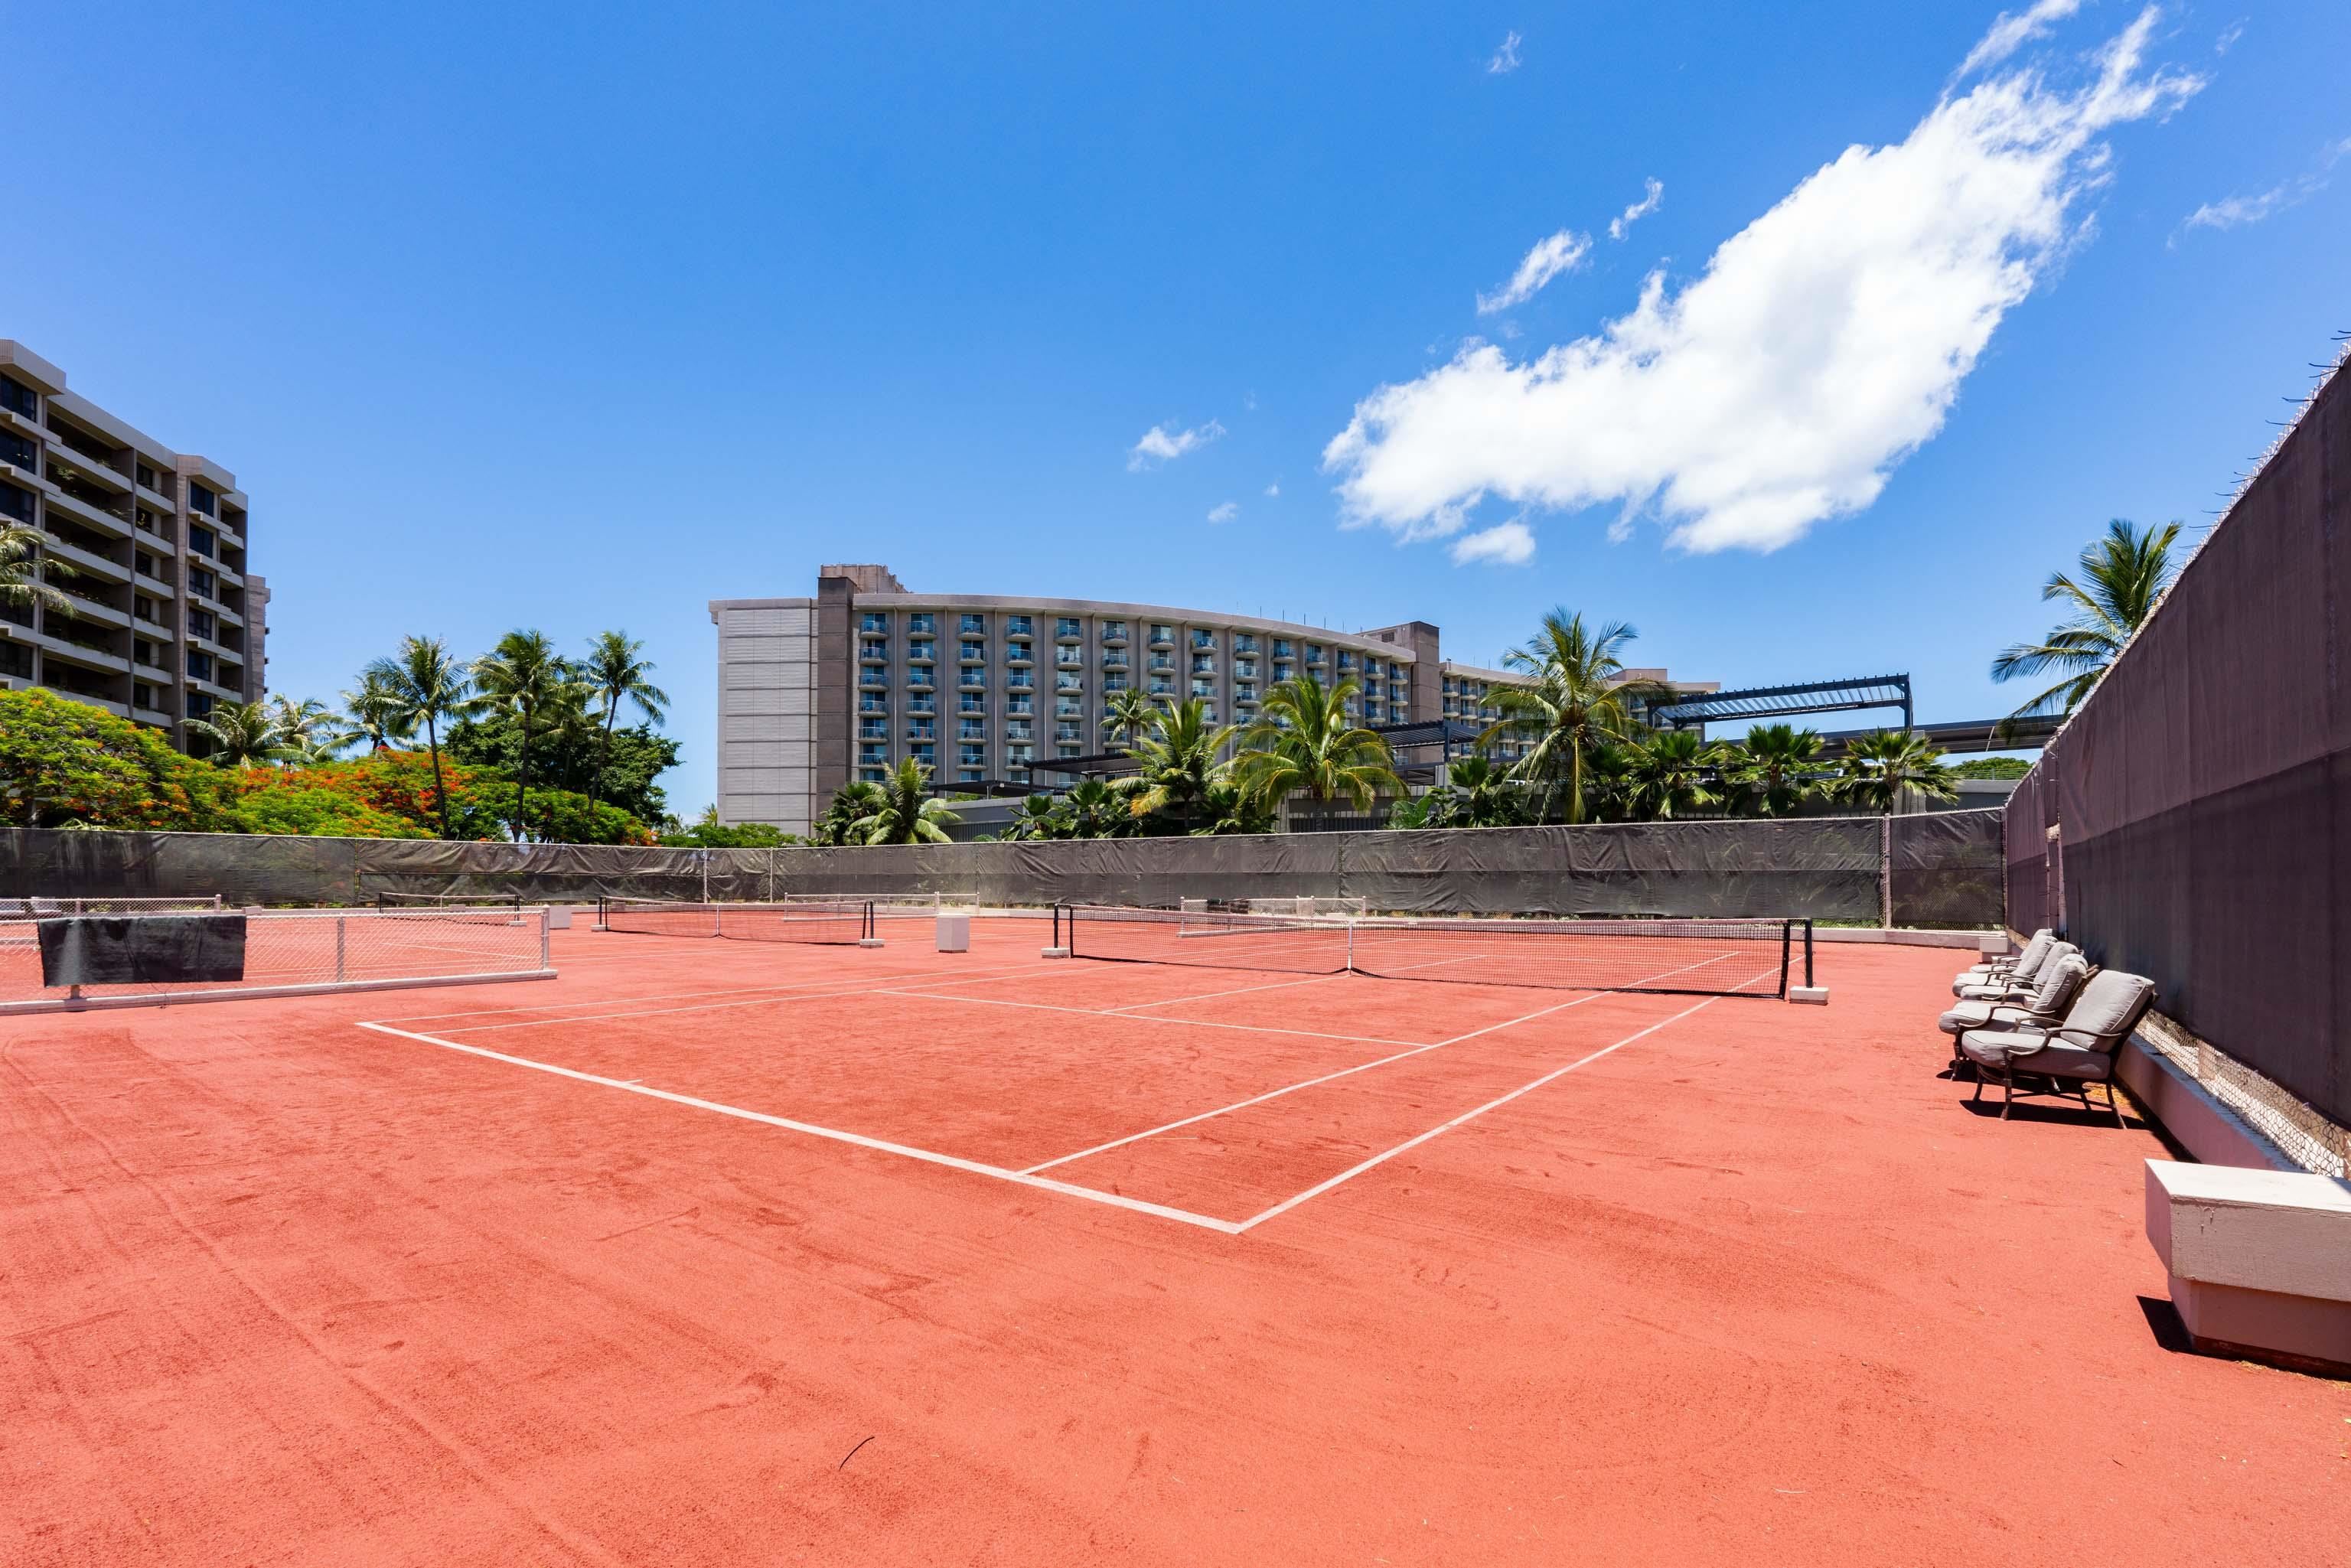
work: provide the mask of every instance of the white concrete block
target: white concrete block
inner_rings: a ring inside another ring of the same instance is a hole
[[[945,953],[968,952],[970,946],[970,915],[960,912],[941,913],[936,918],[936,950]]]
[[[1791,1003],[1815,1005],[1826,1005],[1829,995],[1828,988],[1824,987],[1809,987],[1792,986],[1788,988],[1787,998]]]
[[[2351,1185],[2313,1173],[2148,1160],[2146,1195],[2147,1236],[2169,1273],[2172,1301],[2196,1348],[2213,1354],[2241,1354],[2314,1370],[2351,1371]]]

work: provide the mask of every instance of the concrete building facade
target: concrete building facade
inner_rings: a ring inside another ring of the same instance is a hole
[[[177,453],[67,388],[66,372],[12,340],[0,339],[0,520],[36,529],[37,555],[67,571],[47,575],[71,609],[0,602],[0,686],[42,686],[168,733],[184,749],[186,719],[204,717],[218,701],[258,701],[265,686],[267,586],[248,570],[248,500],[232,473],[204,456]]]
[[[1198,696],[1216,723],[1249,723],[1272,685],[1302,674],[1361,684],[1350,711],[1368,727],[1495,716],[1479,699],[1510,674],[1444,662],[1437,626],[1418,622],[1359,632],[1140,602],[912,592],[883,565],[826,565],[812,598],[713,601],[709,608],[719,635],[718,811],[724,822],[768,822],[805,833],[839,786],[856,778],[878,781],[908,757],[926,765],[943,791],[1029,782],[1035,766],[1099,753],[1119,738],[1106,722],[1112,697],[1130,688],[1175,702]]]

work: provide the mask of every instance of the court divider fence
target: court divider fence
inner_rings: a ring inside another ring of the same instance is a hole
[[[2351,610],[2351,384],[2337,368],[2210,534],[2151,617],[2025,778],[2006,808],[2006,896],[2012,927],[2057,926],[2094,961],[2152,977],[2160,1013],[2205,1044],[2190,1057],[2230,1056],[2341,1126],[2351,1125],[2351,696],[2345,622]],[[2197,1076],[2227,1100],[2226,1070]]]
[[[714,850],[16,829],[0,831],[0,896],[117,897],[219,894],[233,905],[360,905],[386,894],[458,894],[582,904],[602,897],[769,901],[795,894],[927,894],[983,906],[1048,906],[1061,902],[1176,905],[1183,899],[1352,898],[1378,912],[1771,916],[1876,924],[1888,902],[1896,925],[1995,926],[2001,921],[1999,811],[1876,817],[983,843],[841,849]]]

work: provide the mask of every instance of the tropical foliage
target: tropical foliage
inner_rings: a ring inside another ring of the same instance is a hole
[[[2056,673],[2061,678],[2016,709],[2009,718],[2072,712],[2084,700],[2160,600],[2179,570],[2170,554],[2182,527],[2178,521],[2143,531],[2126,518],[2110,520],[2106,532],[2082,550],[2075,573],[2054,572],[2042,589],[2043,601],[2067,604],[2073,613],[2038,643],[2010,646],[1995,657],[1991,670],[1994,679],[2001,682]]]
[[[1276,684],[1267,693],[1259,717],[1238,734],[1238,750],[1229,768],[1230,782],[1268,812],[1298,796],[1326,810],[1337,802],[1367,810],[1381,794],[1402,795],[1406,791],[1394,770],[1394,755],[1386,738],[1356,724],[1348,708],[1361,689],[1352,674],[1327,687],[1311,674]]]
[[[38,549],[44,532],[28,525],[9,521],[0,523],[0,604],[26,606],[38,604],[62,613],[71,613],[76,608],[72,598],[51,585],[51,580],[75,576],[74,570],[66,561],[43,556]]]
[[[1537,789],[1541,817],[1579,822],[1587,819],[1585,776],[1593,755],[1602,747],[1625,741],[1636,728],[1635,705],[1666,694],[1649,682],[1626,678],[1620,653],[1638,633],[1623,622],[1588,628],[1581,615],[1559,607],[1546,614],[1535,637],[1504,655],[1505,665],[1527,677],[1525,685],[1491,685],[1483,699],[1503,716],[1483,737],[1487,745],[1509,738],[1526,745],[1510,771]]]
[[[930,769],[908,758],[879,786],[870,786],[879,794],[870,811],[849,825],[850,841],[869,845],[908,844],[951,841],[947,829],[961,820],[944,801],[928,794]]]
[[[1836,789],[1840,799],[1880,813],[1891,813],[1907,794],[1924,799],[1948,800],[1957,796],[1948,768],[1940,762],[1941,752],[1915,730],[1878,729],[1847,743]]]
[[[1143,787],[1128,800],[1131,816],[1176,822],[1183,832],[1200,825],[1202,810],[1208,805],[1210,789],[1225,769],[1219,757],[1235,732],[1234,727],[1214,724],[1207,718],[1207,706],[1202,699],[1193,698],[1156,712],[1151,731],[1137,737],[1130,755],[1137,761]]]

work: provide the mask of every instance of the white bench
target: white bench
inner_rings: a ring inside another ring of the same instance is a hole
[[[2338,1375],[2351,1371],[2351,1182],[2305,1172],[2148,1160],[2146,1190],[2147,1236],[2169,1272],[2171,1300],[2197,1349]]]

